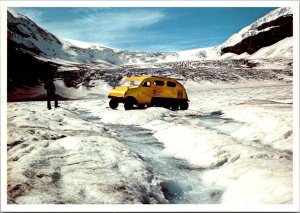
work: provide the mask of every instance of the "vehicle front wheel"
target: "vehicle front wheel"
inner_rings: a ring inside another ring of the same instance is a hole
[[[128,99],[129,100],[125,100],[124,106],[125,110],[129,110],[133,109],[133,105],[134,105],[132,100]]]
[[[119,103],[117,103],[119,102],[114,99],[111,99],[109,102],[109,104],[110,108],[115,109],[117,108]]]

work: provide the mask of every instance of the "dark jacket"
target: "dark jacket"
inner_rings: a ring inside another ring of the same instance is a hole
[[[45,89],[48,91],[55,91],[55,86],[53,82],[53,80],[49,80],[45,83],[44,88]]]

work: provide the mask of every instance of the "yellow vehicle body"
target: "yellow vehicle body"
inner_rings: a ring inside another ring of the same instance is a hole
[[[147,76],[143,75],[143,76],[128,77],[120,86],[115,87],[109,92],[108,97],[111,98],[109,105],[113,109],[117,108],[119,103],[123,103],[126,110],[132,109],[135,106],[142,108],[150,106],[158,106],[167,108],[175,110],[179,108],[185,111],[188,107],[188,97],[185,89],[181,83],[174,79],[170,78],[161,77],[153,76]]]

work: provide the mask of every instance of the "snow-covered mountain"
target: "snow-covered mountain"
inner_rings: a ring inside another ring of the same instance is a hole
[[[156,62],[161,60],[165,60],[168,56],[176,55],[176,53],[137,52],[139,51],[134,52],[106,47],[98,44],[78,41],[68,39],[60,38],[41,28],[25,16],[21,15],[10,9],[8,11],[8,40],[15,44],[22,50],[33,55],[41,60],[51,60],[59,64],[61,63],[102,64],[108,66],[127,64],[143,63]]]
[[[163,62],[170,61],[196,60],[203,59],[216,59],[227,58],[222,55],[229,52],[240,54],[246,52],[251,54],[260,49],[250,48],[253,44],[252,39],[262,35],[269,34],[261,39],[261,43],[269,42],[269,46],[281,40],[292,36],[292,8],[279,8],[272,11],[252,24],[244,28],[239,32],[230,37],[226,42],[218,46],[209,48],[202,48],[188,51],[170,52],[149,52],[129,51],[116,49],[102,46],[98,44],[83,42],[60,38],[41,28],[28,18],[9,9],[8,14],[8,39],[13,42],[19,45],[21,49],[44,58],[55,60],[56,62],[63,61],[67,61],[70,63],[86,63],[91,64],[116,65]],[[274,32],[281,32],[280,36],[274,34]],[[242,47],[237,48],[237,44],[243,44]],[[272,57],[279,57],[273,52]],[[267,54],[261,57],[270,57]],[[255,44],[259,45],[256,40]],[[264,45],[259,46],[264,48]],[[293,43],[287,42],[291,45]]]
[[[10,8],[8,12],[8,33],[8,92],[16,91],[16,87],[24,85],[35,86],[45,79],[49,74],[54,73],[63,78],[66,85],[76,87],[81,84],[90,85],[90,80],[103,80],[113,85],[125,76],[135,74],[157,74],[178,77],[191,78],[198,81],[236,81],[255,78],[262,79],[283,79],[290,78],[292,74],[293,39],[292,34],[293,16],[291,8],[277,8],[255,22],[233,35],[224,43],[214,47],[202,48],[184,51],[170,52],[147,52],[122,50],[108,47],[98,44],[72,40],[59,37],[44,29],[25,16],[18,13]],[[280,72],[275,75],[270,72],[259,71],[256,75],[250,74],[247,69],[255,67],[271,67],[275,69],[281,68]]]

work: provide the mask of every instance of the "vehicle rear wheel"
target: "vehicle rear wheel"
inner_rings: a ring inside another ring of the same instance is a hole
[[[171,105],[171,110],[178,110],[179,107],[178,103],[173,103],[172,107]]]
[[[113,99],[112,98],[109,102],[109,104],[110,108],[115,109],[117,108],[119,103],[118,102],[117,100]]]
[[[138,107],[140,109],[144,109],[145,108],[145,104],[139,104]]]
[[[189,106],[188,102],[186,101],[184,101],[180,103],[180,109],[183,110],[187,110]]]
[[[166,101],[163,105],[164,108],[169,109],[173,106],[169,103],[167,102]]]
[[[134,105],[133,101],[131,99],[127,99],[126,101],[125,99],[124,106],[125,110],[129,110],[133,109],[133,105]]]

